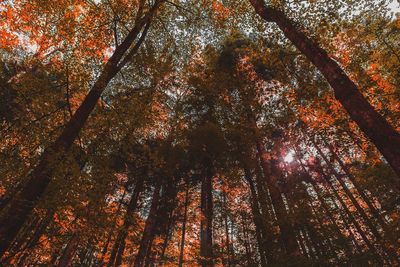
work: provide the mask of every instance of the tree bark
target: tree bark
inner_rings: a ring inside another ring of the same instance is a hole
[[[28,218],[31,212],[43,195],[57,168],[57,162],[61,162],[64,158],[65,153],[69,151],[74,141],[77,137],[95,106],[101,95],[111,80],[127,62],[127,57],[131,58],[136,53],[143,41],[150,23],[152,17],[164,0],[158,0],[143,18],[138,19],[136,24],[123,41],[115,50],[113,54],[105,65],[102,72],[85,98],[60,135],[43,153],[37,165],[32,171],[28,177],[26,184],[19,194],[12,200],[7,211],[3,215],[0,220],[0,257],[8,250],[11,243],[18,233]],[[142,29],[144,29],[142,34],[130,51],[128,50],[136,40]]]
[[[256,143],[258,154],[264,174],[270,194],[272,203],[280,230],[280,238],[281,240],[287,255],[295,256],[299,256],[301,254],[299,249],[294,231],[290,222],[287,218],[289,217],[282,197],[281,192],[278,186],[278,180],[277,173],[274,173],[275,166],[271,166],[275,163],[268,159],[269,157],[261,141],[257,139]]]
[[[344,163],[339,156],[329,144],[324,140],[325,144],[328,146],[329,150],[338,163],[341,168],[352,183],[368,207],[371,212],[381,225],[383,228],[388,224],[384,220],[379,212],[375,207],[368,196],[366,195],[364,191],[358,183],[353,175],[350,171],[349,169]]]
[[[202,267],[209,267],[214,266],[213,259],[213,247],[212,249],[213,242],[212,237],[213,209],[212,186],[212,181],[214,174],[212,170],[211,164],[206,164],[202,179],[201,188],[201,215],[200,238],[200,256],[201,258],[200,263]]]
[[[263,0],[249,0],[258,15],[268,22],[275,22],[287,38],[310,60],[323,75],[333,89],[336,98],[343,106],[349,114],[351,119],[356,122],[359,127],[374,144],[386,159],[397,175],[400,179],[400,134],[375,110],[358,89],[355,83],[349,78],[336,61],[329,57],[328,53],[298,29],[292,21],[282,12],[276,9],[266,6]]]
[[[273,264],[272,255],[268,251],[266,245],[268,243],[272,243],[270,239],[270,235],[267,234],[267,230],[264,226],[262,222],[263,219],[260,210],[259,204],[257,200],[257,195],[254,183],[250,171],[246,168],[244,168],[245,176],[246,181],[248,182],[251,194],[251,206],[253,218],[256,229],[256,236],[259,250],[261,266],[267,266],[267,261],[269,264]]]
[[[76,234],[74,234],[69,241],[63,252],[62,256],[60,258],[58,265],[58,267],[69,267],[72,260],[75,254],[79,244],[79,236]]]
[[[134,267],[140,267],[144,266],[145,260],[146,255],[147,255],[154,237],[156,219],[157,217],[157,212],[159,204],[161,185],[159,182],[155,187],[153,194],[152,201],[149,214],[145,224],[145,226],[141,240],[137,256],[134,263]]]
[[[144,181],[144,177],[138,177],[129,203],[126,211],[124,223],[122,227],[119,231],[111,253],[111,255],[107,266],[113,266],[115,261],[115,266],[121,266],[122,258],[125,247],[125,240],[128,234],[129,229],[133,222],[132,216],[135,211],[136,210],[140,195],[143,190]]]
[[[311,139],[314,146],[327,165],[329,169],[334,176],[339,182],[344,191],[351,201],[351,202],[356,208],[358,212],[361,216],[366,224],[370,229],[372,233],[378,240],[381,239],[381,235],[378,231],[376,227],[372,222],[358,202],[355,198],[353,194],[349,189],[346,184],[343,180],[339,175],[335,169],[331,164],[325,155],[315,141]]]
[[[182,230],[180,246],[179,261],[178,266],[181,267],[183,266],[184,258],[184,254],[185,238],[186,230],[187,216],[189,200],[189,185],[187,182],[186,187],[185,198],[184,215],[182,225]]]

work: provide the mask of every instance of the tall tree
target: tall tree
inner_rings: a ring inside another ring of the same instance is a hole
[[[317,43],[309,38],[281,11],[272,7],[266,6],[263,0],[249,0],[258,15],[266,21],[276,23],[290,41],[313,63],[324,76],[333,89],[335,94],[336,99],[340,102],[349,114],[352,120],[354,120],[360,128],[376,146],[400,178],[400,135],[371,105],[365,98],[359,90],[356,84],[350,79],[337,62],[332,59],[325,50],[320,47]]]

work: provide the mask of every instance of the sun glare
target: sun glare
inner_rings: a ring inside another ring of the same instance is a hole
[[[284,158],[284,161],[287,163],[291,163],[294,159],[294,151],[291,150],[291,152],[290,150]]]

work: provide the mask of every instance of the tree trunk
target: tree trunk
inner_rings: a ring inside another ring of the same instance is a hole
[[[227,249],[227,266],[230,267],[231,265],[231,256],[230,241],[229,234],[228,215],[228,210],[226,198],[226,192],[224,191],[223,190],[222,194],[224,210],[223,215],[225,230],[225,245]]]
[[[257,196],[255,186],[250,172],[246,167],[244,170],[245,174],[245,178],[249,184],[251,195],[251,206],[253,218],[256,229],[256,236],[259,250],[261,266],[267,266],[267,262],[271,265],[273,261],[271,256],[266,247],[267,243],[272,243],[270,239],[270,235],[267,234],[267,229],[264,228],[262,221],[263,219],[260,213],[260,209],[259,204],[257,200]],[[272,244],[270,247],[270,252],[271,250]]]
[[[272,203],[275,213],[280,230],[280,238],[287,254],[293,256],[299,256],[300,253],[295,234],[290,221],[287,218],[289,217],[278,185],[278,180],[277,173],[273,173],[276,171],[276,166],[271,166],[275,164],[268,159],[269,156],[265,150],[264,146],[261,141],[257,140],[256,143],[258,154],[264,174],[270,194]]]
[[[119,231],[115,242],[113,247],[108,266],[113,266],[115,260],[115,266],[121,266],[122,258],[125,247],[125,240],[128,234],[129,229],[133,222],[132,216],[135,211],[136,210],[140,195],[143,190],[144,181],[144,177],[138,177],[129,203],[126,211],[124,223],[122,227]]]
[[[358,202],[355,198],[353,194],[348,188],[346,184],[336,171],[320,148],[313,139],[312,142],[314,146],[327,165],[329,169],[339,182],[344,191],[351,201],[351,202],[356,208],[358,212],[361,216],[366,224],[370,229],[372,234],[374,235],[377,240],[381,239],[381,235],[378,231],[376,227],[372,222]]]
[[[326,182],[326,183],[331,189],[335,196],[337,200],[339,200],[340,204],[344,210],[352,224],[356,227],[357,231],[360,235],[365,243],[372,253],[376,254],[378,259],[380,263],[382,263],[381,259],[374,246],[368,238],[364,231],[358,222],[354,217],[352,213],[349,210],[346,204],[341,197],[327,175],[326,175],[321,166],[317,166],[317,170],[318,174],[322,176]]]
[[[69,241],[63,252],[62,256],[60,258],[58,265],[58,267],[69,267],[72,260],[75,254],[79,244],[79,236],[76,234],[74,234]]]
[[[154,193],[153,194],[153,199],[148,219],[146,221],[144,232],[142,238],[139,249],[137,257],[136,257],[134,266],[136,267],[147,266],[153,262],[152,253],[152,248],[153,242],[156,236],[159,236],[166,232],[168,227],[169,217],[173,212],[177,193],[177,187],[178,181],[175,179],[167,179],[163,181],[162,186],[157,185]],[[161,186],[163,188],[162,193],[160,196]]]
[[[61,162],[64,158],[65,153],[69,151],[74,141],[77,137],[95,106],[101,95],[111,80],[119,71],[127,61],[126,53],[129,58],[135,54],[144,40],[151,18],[164,0],[159,0],[143,18],[138,19],[136,24],[121,44],[117,48],[105,65],[102,72],[85,98],[60,135],[43,153],[37,165],[28,176],[27,182],[21,191],[11,202],[7,211],[2,216],[0,220],[0,257],[8,250],[11,243],[18,233],[28,218],[31,212],[43,195],[57,168],[57,162]],[[136,43],[128,53],[128,51],[137,38],[143,28],[143,33]]]
[[[257,12],[265,21],[276,23],[283,33],[316,67],[323,75],[333,89],[337,100],[342,104],[351,117],[370,140],[375,144],[378,149],[386,159],[397,175],[400,179],[400,135],[369,103],[358,89],[354,82],[346,75],[337,62],[330,58],[326,51],[300,31],[290,19],[282,12],[276,9],[270,7],[266,7],[263,0],[249,0]]]
[[[145,226],[141,240],[137,256],[134,263],[134,267],[142,267],[145,263],[145,259],[147,254],[150,249],[155,233],[157,214],[159,204],[161,185],[161,183],[158,183],[155,188],[153,193],[152,202],[149,214],[145,224]]]
[[[324,140],[325,144],[328,146],[329,150],[338,163],[341,168],[352,183],[368,207],[371,212],[381,225],[383,227],[384,227],[388,224],[384,220],[379,212],[375,207],[368,196],[366,195],[364,191],[360,186],[353,175],[352,174],[349,169],[330,145]]]
[[[176,223],[174,211],[172,208],[169,212],[170,213],[167,220],[168,221],[167,225],[163,234],[163,242],[161,251],[159,259],[159,265],[161,266],[165,264],[165,255],[168,245],[170,239],[172,234],[173,234],[173,225]]]
[[[184,258],[184,252],[185,238],[186,230],[187,216],[189,200],[189,185],[187,182],[186,187],[185,198],[184,215],[184,216],[182,224],[182,230],[180,246],[179,261],[179,262],[178,266],[181,267],[183,266]]]
[[[105,244],[101,252],[100,261],[98,265],[98,267],[102,267],[104,264],[104,259],[107,253],[109,244],[111,240],[113,233],[113,231],[112,231],[115,227],[117,223],[117,219],[119,212],[120,212],[123,200],[126,194],[126,190],[124,190],[124,192],[118,204],[117,210],[115,214],[113,223],[112,227],[111,227]]]
[[[201,186],[201,209],[200,244],[200,255],[201,259],[200,262],[202,267],[207,267],[214,266],[213,259],[213,251],[212,247],[213,243],[212,238],[212,229],[213,209],[212,186],[212,181],[214,174],[212,170],[211,164],[205,168],[205,172],[203,174]]]

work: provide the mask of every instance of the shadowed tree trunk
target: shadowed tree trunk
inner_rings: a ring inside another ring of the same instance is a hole
[[[173,213],[177,192],[177,188],[176,186],[178,182],[176,179],[166,179],[161,185],[157,185],[155,189],[149,215],[146,221],[145,227],[139,248],[138,254],[135,260],[134,266],[136,267],[147,266],[153,262],[152,246],[155,238],[163,234],[167,231],[169,220],[169,216]]]
[[[185,238],[186,230],[187,216],[189,200],[189,184],[187,181],[186,188],[185,196],[184,213],[182,225],[182,230],[180,246],[179,261],[178,266],[181,267],[183,266],[184,258],[184,254]]]
[[[225,245],[227,249],[227,265],[228,267],[231,266],[231,258],[230,239],[229,234],[228,215],[228,210],[226,198],[226,192],[224,191],[222,192],[223,206],[223,215],[225,230]]]
[[[262,169],[264,173],[264,178],[266,179],[268,188],[270,193],[272,203],[280,230],[280,238],[285,248],[286,254],[294,256],[299,256],[300,254],[299,248],[297,242],[295,233],[289,220],[288,221],[289,216],[286,209],[280,190],[278,186],[278,180],[277,173],[274,173],[275,166],[271,166],[275,163],[270,160],[268,155],[261,141],[257,140],[256,147],[257,145],[258,156],[260,160]]]
[[[74,141],[83,127],[94,108],[101,95],[106,88],[108,84],[137,51],[144,40],[152,17],[164,0],[156,0],[154,5],[143,17],[137,18],[136,24],[119,46],[117,46],[113,54],[104,66],[103,70],[91,89],[58,138],[43,152],[37,165],[28,176],[27,181],[24,187],[17,196],[15,196],[9,205],[10,206],[0,219],[0,257],[7,251],[11,243],[18,233],[28,218],[31,212],[43,195],[57,169],[57,162],[61,162],[64,158],[65,153],[69,151]],[[143,14],[140,9],[138,14]],[[136,44],[131,48],[136,39]],[[141,36],[137,38],[141,32]]]
[[[378,231],[376,227],[372,222],[358,202],[355,198],[352,192],[351,192],[346,184],[336,171],[320,148],[313,139],[312,142],[314,146],[327,165],[329,169],[334,176],[339,182],[344,191],[351,201],[351,202],[356,208],[358,212],[361,216],[366,224],[370,229],[372,233],[377,239],[381,239],[381,235]]]
[[[266,6],[264,0],[249,0],[258,15],[266,21],[276,23],[283,33],[316,67],[322,74],[333,89],[336,98],[343,106],[349,114],[351,118],[374,144],[386,159],[400,179],[400,134],[372,107],[359,90],[354,82],[349,78],[336,61],[329,57],[328,53],[298,29],[295,25],[282,11]]]
[[[272,257],[268,251],[266,245],[271,242],[270,237],[271,236],[267,234],[267,230],[264,226],[262,221],[263,219],[260,210],[259,204],[257,199],[257,195],[253,179],[249,170],[246,167],[244,170],[245,174],[245,178],[249,185],[251,194],[251,206],[255,227],[256,225],[256,236],[259,250],[261,266],[267,266],[267,261],[270,265],[273,262]],[[271,243],[270,245],[270,252],[272,247]]]
[[[202,178],[201,189],[201,215],[200,238],[200,255],[201,259],[200,262],[202,267],[214,266],[213,259],[213,251],[212,247],[213,243],[212,236],[212,227],[213,211],[212,184],[212,180],[214,176],[213,168],[212,169],[211,163],[206,165]]]
[[[324,139],[324,143],[328,146],[329,150],[338,163],[341,168],[352,183],[364,201],[368,206],[368,207],[371,212],[381,225],[383,227],[384,227],[388,224],[384,220],[379,212],[375,207],[368,196],[366,195],[364,191],[360,186],[353,175],[352,174],[349,169],[344,163],[339,156],[334,150],[331,145],[329,145]]]
[[[79,244],[79,236],[76,234],[74,234],[69,241],[62,254],[59,260],[58,267],[69,267],[73,258],[74,257]]]
[[[105,244],[101,252],[100,260],[98,266],[101,267],[104,265],[104,259],[107,253],[109,244],[111,240],[113,233],[113,231],[110,231],[107,237],[106,243]],[[117,210],[114,216],[113,223],[111,229],[115,229],[117,223],[118,215],[121,209],[122,204],[126,194],[126,190],[125,189],[118,204]]]
[[[126,211],[124,223],[118,234],[112,250],[110,258],[107,266],[113,266],[115,261],[115,266],[119,266],[121,265],[123,253],[125,249],[125,240],[128,234],[128,231],[133,222],[133,217],[132,219],[133,214],[136,210],[140,195],[143,190],[144,181],[144,177],[140,176],[142,177],[138,177],[129,203]]]
[[[356,227],[357,231],[360,235],[365,243],[372,253],[376,254],[378,262],[383,263],[381,258],[377,252],[375,247],[371,242],[357,220],[355,218],[348,208],[346,204],[330,180],[330,179],[325,173],[322,167],[320,166],[316,166],[316,170],[318,174],[318,175],[322,176],[326,183],[330,188],[334,194],[336,199],[337,199],[345,212],[351,223]]]
[[[135,267],[140,267],[144,266],[146,256],[151,248],[151,244],[153,240],[155,229],[155,225],[157,217],[157,213],[159,202],[160,197],[161,183],[158,183],[155,188],[153,193],[152,202],[149,214],[145,224],[145,226],[139,248],[134,264]]]

